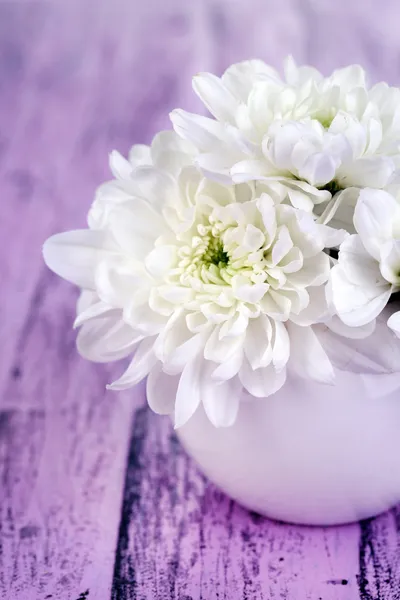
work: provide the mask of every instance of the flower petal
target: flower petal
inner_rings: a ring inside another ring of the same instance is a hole
[[[391,194],[382,190],[363,189],[360,193],[359,199],[355,209],[354,218],[354,224],[357,231],[360,236],[365,247],[372,256],[378,261],[380,257],[380,248],[382,243],[392,238],[393,224],[396,215],[400,215],[400,204],[398,204]]]
[[[391,315],[391,316],[388,320],[387,324],[389,328],[393,330],[393,331],[399,339],[400,337],[400,311],[398,311]]]
[[[73,327],[75,328],[79,327],[84,323],[89,320],[105,315],[107,313],[113,312],[116,314],[121,315],[121,311],[101,301],[97,301],[99,302],[92,303],[84,310],[80,310],[74,322]]]
[[[224,85],[221,79],[210,73],[201,73],[193,78],[193,88],[195,92],[215,118],[220,121],[225,121],[233,124],[236,111],[239,105],[238,101],[234,96]]]
[[[164,230],[164,225],[160,216],[150,205],[149,203],[136,197],[135,199],[118,206],[112,212],[109,217],[109,228],[115,239],[122,251],[135,258],[141,261],[153,249],[155,240]]]
[[[224,139],[225,130],[224,125],[209,118],[184,111],[185,110],[177,109],[170,113],[170,117],[175,130],[179,136],[190,141],[202,152],[209,152],[216,144],[220,144]]]
[[[380,271],[385,280],[397,286],[400,284],[400,240],[390,240],[381,246],[380,257],[381,260],[380,265]]]
[[[223,383],[218,384],[211,380],[203,381],[202,390],[202,400],[205,411],[212,424],[216,427],[229,427],[235,422],[239,408],[240,396],[242,389],[239,379],[236,377]]]
[[[109,165],[112,172],[115,178],[123,180],[129,180],[132,172],[132,166],[129,161],[122,156],[118,151],[114,150],[109,154]]]
[[[380,313],[386,305],[391,294],[391,288],[390,284],[377,286],[375,282],[368,286],[362,286],[354,284],[348,279],[344,270],[340,265],[336,265],[331,271],[331,281],[332,301],[339,316],[346,325],[353,326],[362,326],[375,319]]]
[[[107,386],[107,389],[116,390],[123,390],[132,387],[144,379],[157,363],[157,359],[153,349],[155,337],[150,337],[141,341],[129,366],[120,378],[111,384]]]
[[[131,147],[129,154],[129,161],[133,168],[135,168],[139,166],[150,165],[152,164],[151,151],[149,145],[140,144],[136,144]]]
[[[271,364],[266,367],[253,370],[247,360],[244,360],[239,373],[240,380],[245,389],[252,395],[259,398],[268,397],[280,389],[284,384],[286,380],[286,368],[277,372]]]
[[[211,377],[214,381],[218,382],[222,382],[232,378],[238,373],[242,364],[243,360],[243,349],[240,347],[238,350],[223,362],[217,366],[217,368],[211,373]]]
[[[78,333],[76,343],[79,354],[85,358],[94,362],[107,362],[121,359],[132,353],[137,343],[142,340],[142,336],[136,332],[128,325],[123,322],[120,311],[111,311],[103,316],[95,318],[83,324]]]
[[[115,253],[115,247],[106,232],[90,230],[77,230],[54,235],[47,240],[43,247],[43,254],[44,260],[48,267],[55,273],[61,277],[80,287],[95,290],[95,284],[94,280],[96,268],[101,262],[111,256]]]
[[[309,378],[320,383],[333,384],[335,376],[333,367],[325,351],[311,327],[301,327],[288,321],[287,327],[290,338],[290,361],[289,366],[294,373],[303,378]]]
[[[179,380],[179,376],[170,376],[163,372],[162,367],[162,363],[158,362],[151,370],[147,378],[146,390],[147,400],[150,407],[155,413],[163,415],[168,415],[173,413]]]
[[[204,361],[200,358],[195,358],[187,363],[183,371],[179,381],[176,397],[174,422],[175,420],[175,429],[185,424],[196,411],[201,401],[202,389],[202,379],[204,368]]]

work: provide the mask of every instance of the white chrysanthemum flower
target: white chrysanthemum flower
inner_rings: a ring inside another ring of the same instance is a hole
[[[164,132],[155,138],[151,148],[134,147],[128,161],[115,152],[111,156],[111,167],[117,179],[100,187],[89,214],[89,229],[59,234],[49,239],[44,246],[44,257],[51,270],[84,289],[79,304],[76,325],[82,326],[77,341],[80,352],[91,360],[108,361],[135,353],[123,376],[110,387],[117,389],[128,388],[147,376],[148,402],[157,413],[175,413],[175,426],[183,425],[202,401],[210,420],[217,426],[231,424],[235,418],[242,389],[256,397],[267,397],[283,385],[288,367],[320,381],[331,382],[333,375],[332,366],[311,326],[327,318],[325,287],[330,271],[330,260],[323,248],[341,242],[344,233],[316,223],[311,215],[284,202],[282,197],[267,193],[263,182],[225,185],[206,179],[193,165],[193,148],[173,133]]]
[[[382,190],[363,189],[360,193],[354,216],[354,223],[357,234],[349,236],[341,245],[338,264],[331,270],[330,293],[337,313],[345,324],[356,327],[372,322],[384,309],[391,295],[400,290],[400,194],[394,195]],[[400,311],[395,313],[388,319],[388,324],[400,338]]]
[[[366,187],[381,189],[390,183],[400,162],[400,90],[381,83],[369,88],[363,70],[356,65],[335,71],[330,77],[325,78],[313,68],[296,66],[290,57],[285,63],[285,76],[283,80],[276,71],[259,60],[243,62],[232,66],[220,78],[208,73],[197,75],[193,81],[194,90],[215,118],[207,118],[176,109],[171,115],[174,128],[181,137],[191,141],[199,152],[196,162],[207,175],[236,183],[255,179],[284,183],[294,206],[308,210],[334,196],[334,201],[327,208],[321,222],[326,222],[333,217],[338,207],[342,203],[340,219],[350,227],[356,198],[355,189]]]

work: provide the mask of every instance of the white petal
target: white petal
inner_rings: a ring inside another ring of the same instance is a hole
[[[217,146],[215,152],[208,152],[197,155],[195,159],[195,164],[201,171],[204,176],[223,185],[230,185],[233,181],[229,171],[231,165],[235,159],[224,147],[222,153],[217,151],[222,149]]]
[[[120,310],[116,309],[102,301],[97,301],[99,302],[92,303],[84,310],[80,310],[74,322],[73,327],[76,328],[80,326],[87,321],[97,317],[102,316],[112,311],[116,314],[121,314]]]
[[[143,335],[155,335],[164,329],[168,316],[157,313],[150,307],[148,301],[145,300],[141,303],[137,303],[135,298],[133,298],[132,302],[124,307],[123,314],[125,321],[131,325],[134,329],[143,333]]]
[[[146,145],[142,144],[136,144],[130,149],[129,154],[129,161],[133,168],[140,166],[147,165],[151,165],[152,161],[150,147]]]
[[[395,313],[389,318],[387,323],[389,327],[393,330],[397,337],[400,338],[400,311],[399,311]]]
[[[145,339],[140,343],[130,364],[121,377],[106,388],[116,390],[123,390],[131,387],[135,385],[145,378],[155,365],[157,361],[153,348],[155,339],[153,336]]]
[[[208,118],[184,111],[180,109],[175,109],[170,115],[171,120],[175,130],[182,138],[190,141],[202,152],[206,152],[212,149],[215,145],[220,143],[224,138],[225,131],[223,124]]]
[[[341,245],[344,240],[349,236],[348,232],[343,229],[338,229],[324,225],[319,225],[318,230],[322,238],[325,248],[331,248],[336,247]]]
[[[352,152],[352,157],[356,159],[363,155],[366,147],[367,139],[365,127],[354,117],[343,111],[339,111],[334,118],[329,128],[329,133],[337,134],[342,132],[350,144]]]
[[[154,137],[151,146],[151,153],[154,164],[159,166],[158,162],[163,160],[163,156],[167,153],[177,155],[185,156],[189,159],[188,165],[190,162],[190,155],[194,155],[196,151],[194,146],[189,142],[179,137],[175,131],[167,130],[157,133]]]
[[[231,167],[230,172],[233,181],[238,184],[249,181],[255,180],[266,177],[267,175],[271,174],[271,170],[265,160],[251,159],[243,160],[237,162]]]
[[[262,61],[257,59],[243,61],[235,64],[234,64],[227,69],[221,78],[225,86],[238,98],[243,102],[247,102],[249,94],[256,80],[272,78],[279,82],[279,76],[277,71]]]
[[[238,312],[235,316],[229,319],[224,322],[220,329],[220,334],[221,340],[224,336],[231,337],[239,336],[244,333],[247,327],[249,318],[242,312]]]
[[[300,327],[288,321],[287,326],[290,338],[290,368],[299,376],[305,378],[309,378],[322,383],[333,384],[335,375],[331,362],[311,327]]]
[[[205,335],[201,334],[197,334],[191,336],[188,340],[175,347],[164,359],[164,371],[169,374],[174,375],[182,372],[188,362],[196,360],[196,358],[201,352],[204,347],[205,339]]]
[[[104,261],[97,267],[95,275],[95,283],[98,294],[102,301],[116,308],[124,308],[132,299],[135,294],[143,284],[143,278],[137,276],[132,269],[131,265],[124,262],[122,256],[112,260]]]
[[[321,189],[321,190],[311,185],[307,182],[292,179],[282,178],[282,182],[289,187],[296,190],[300,190],[310,198],[315,205],[328,201],[330,199],[331,195],[329,191]],[[307,202],[307,206],[298,206],[293,202],[294,206],[310,212],[309,204]]]
[[[259,398],[268,397],[280,389],[284,384],[286,380],[286,369],[276,371],[272,365],[254,370],[252,369],[247,360],[244,360],[239,373],[240,380],[246,390],[252,395]]]
[[[318,223],[325,224],[330,223],[331,227],[338,229],[342,228],[351,233],[355,232],[353,222],[354,211],[359,195],[360,190],[357,188],[348,188],[335,194],[318,219]]]
[[[246,251],[250,252],[259,250],[263,246],[265,239],[264,235],[260,229],[251,224],[247,224],[245,229],[243,238],[242,243]]]
[[[221,363],[228,359],[242,347],[245,338],[245,334],[235,337],[229,336],[225,336],[221,339],[219,334],[220,332],[220,327],[214,327],[208,339],[204,349],[204,356],[207,360]]]
[[[326,322],[326,326],[337,335],[352,339],[363,339],[370,336],[374,332],[376,324],[375,320],[371,321],[365,325],[360,327],[350,327],[346,325],[335,315],[333,315],[330,320]]]
[[[101,185],[97,188],[95,198],[93,203],[89,210],[87,220],[90,229],[108,229],[108,217],[113,208],[118,205],[131,199],[137,193],[133,182],[129,182],[118,180],[112,180]]]
[[[374,287],[386,286],[386,282],[380,272],[378,263],[366,250],[359,235],[351,235],[342,244],[340,248],[339,259],[339,265],[343,270],[348,281],[357,286],[363,286],[367,288]]]
[[[189,313],[186,317],[186,323],[189,330],[193,333],[197,333],[203,331],[208,325],[208,319],[203,313],[199,311],[200,312]]]
[[[359,65],[351,65],[334,71],[331,77],[333,83],[341,87],[349,89],[353,89],[357,87],[366,88],[366,74],[363,68]]]
[[[208,73],[201,73],[193,78],[193,89],[214,117],[218,120],[234,123],[234,118],[239,102],[225,86],[219,78],[212,74]]]
[[[276,217],[276,211],[274,203],[272,198],[268,194],[263,193],[256,201],[257,207],[262,217],[263,224],[267,233],[267,243],[270,244],[275,238],[277,226]]]
[[[135,169],[132,176],[134,182],[138,189],[138,195],[146,199],[157,212],[161,211],[169,198],[173,198],[178,193],[176,183],[170,175],[152,166],[140,166]]]
[[[314,203],[307,194],[302,191],[296,189],[292,189],[288,188],[288,196],[291,203],[294,207],[308,212],[312,211],[314,207]]]
[[[350,338],[344,330],[337,334],[320,324],[314,328],[330,359],[337,368],[354,373],[374,374],[397,373],[400,362],[400,344],[391,330],[385,326],[386,315],[378,316],[378,326],[368,336]],[[359,328],[351,328],[355,330]]]
[[[204,367],[204,361],[200,358],[196,358],[186,364],[179,381],[176,398],[175,409],[175,429],[185,424],[196,411],[201,401],[202,385],[202,379]]]
[[[246,334],[244,349],[247,360],[253,370],[268,366],[272,360],[272,344],[271,346],[272,328],[269,319],[263,315],[255,319],[250,319]]]
[[[380,266],[380,270],[385,280],[398,286],[400,282],[400,240],[392,240],[385,243],[381,248],[380,256],[381,260]]]
[[[173,268],[176,263],[178,246],[170,245],[163,245],[155,248],[148,254],[145,260],[145,264],[148,271],[151,275],[157,279],[161,278],[169,272]]]
[[[296,286],[311,286],[320,285],[326,282],[329,276],[330,266],[329,256],[324,252],[320,252],[314,256],[304,260],[302,268],[298,271],[290,275],[290,283]]]
[[[308,298],[309,298],[307,306],[296,315],[291,314],[291,320],[297,324],[303,326],[311,325],[322,321],[326,319],[329,313],[325,290],[325,286],[318,286],[308,288]]]
[[[150,407],[155,413],[163,415],[167,414],[168,415],[173,413],[174,409],[176,395],[179,382],[179,377],[175,376],[170,376],[164,373],[162,369],[162,365],[159,361],[152,369],[149,374],[147,379],[146,390],[147,400]]]
[[[289,232],[287,226],[283,226],[279,228],[277,237],[274,243],[272,248],[271,261],[273,266],[277,265],[286,255],[290,251],[293,246],[293,243]]]
[[[109,154],[109,162],[110,168],[114,176],[118,179],[125,180],[129,180],[132,172],[132,166],[129,161],[122,156],[118,151],[114,150]]]
[[[159,214],[146,201],[136,198],[119,206],[110,214],[109,221],[110,230],[123,251],[135,258],[141,261],[151,251],[154,246],[155,239],[163,232],[164,225]]]
[[[236,377],[223,383],[218,384],[211,380],[203,382],[202,391],[202,400],[205,411],[212,424],[216,427],[229,427],[235,422],[239,408],[240,396],[242,389],[239,379]]]
[[[87,310],[93,305],[98,303],[99,301],[98,295],[94,291],[88,290],[82,290],[78,298],[76,305],[76,309],[77,315]]]
[[[384,156],[376,156],[372,157],[364,157],[348,164],[341,168],[337,178],[340,185],[344,187],[349,187],[353,186],[373,188],[382,188],[389,184],[395,170],[394,162],[391,158]]]
[[[243,361],[243,350],[244,349],[240,348],[226,360],[222,363],[218,365],[216,369],[211,373],[211,377],[214,381],[218,382],[222,382],[230,379],[234,377],[239,371]]]
[[[276,370],[279,371],[283,369],[286,365],[289,359],[290,353],[290,341],[288,333],[286,328],[284,324],[280,322],[276,321],[274,324],[274,334],[272,362]]]
[[[295,62],[292,56],[290,55],[284,59],[284,72],[286,81],[291,85],[296,87],[307,81],[311,79],[317,82],[321,80],[322,76],[317,69],[314,68],[307,65],[298,67]]]
[[[267,292],[269,288],[269,285],[264,283],[259,283],[261,284],[243,285],[234,290],[235,297],[244,302],[255,303],[259,302]]]
[[[43,247],[43,255],[45,262],[50,269],[61,277],[80,287],[90,289],[95,289],[95,284],[94,280],[96,268],[102,260],[104,260],[111,256],[115,251],[115,247],[106,232],[90,230],[77,230],[58,234],[51,237],[46,241]]]
[[[352,326],[362,326],[375,319],[380,313],[386,305],[391,294],[391,287],[388,283],[387,286],[377,286],[373,284],[370,287],[353,284],[347,277],[343,269],[340,265],[336,265],[331,271],[332,300],[338,314],[345,324]]]
[[[299,170],[299,176],[307,181],[312,185],[319,187],[327,184],[335,177],[337,162],[332,156],[323,152],[316,152],[307,158],[307,159]]]
[[[132,353],[137,343],[141,341],[142,336],[136,332],[129,326],[123,322],[120,312],[113,311],[103,316],[96,318],[83,324],[83,325],[78,333],[76,342],[78,352],[85,358],[94,362],[106,362],[118,360]]]
[[[400,207],[396,200],[388,192],[381,190],[363,189],[360,193],[359,199],[355,209],[354,218],[355,227],[361,238],[364,245],[370,254],[379,261],[380,255],[380,247],[382,243],[392,238],[393,224],[395,217],[400,214]]]

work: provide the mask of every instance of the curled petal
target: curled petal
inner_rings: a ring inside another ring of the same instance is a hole
[[[395,333],[398,338],[400,338],[400,311],[399,311],[397,312],[396,312],[389,318],[387,323],[389,328]]]
[[[146,392],[148,404],[153,411],[158,414],[172,414],[174,410],[175,401],[179,380],[179,376],[170,376],[163,372],[162,365],[159,361],[152,369],[147,377]]]
[[[290,338],[290,368],[299,376],[305,378],[309,378],[320,383],[333,384],[335,376],[333,367],[325,351],[311,327],[301,327],[293,323],[288,323],[287,326]]]
[[[212,424],[216,427],[229,427],[235,422],[239,408],[240,396],[242,389],[239,378],[236,377],[218,384],[214,381],[209,379],[205,380],[202,387],[202,402],[206,413]]]
[[[82,288],[94,290],[96,285],[94,280],[97,266],[116,252],[116,248],[107,232],[90,230],[77,230],[54,235],[47,240],[43,247],[43,257],[48,267],[59,276]]]
[[[126,370],[120,378],[108,386],[106,388],[113,390],[123,390],[131,387],[135,385],[145,378],[155,365],[157,362],[153,347],[155,339],[153,336],[145,339],[140,343],[130,364]]]

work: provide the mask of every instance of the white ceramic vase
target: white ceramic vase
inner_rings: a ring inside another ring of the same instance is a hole
[[[329,525],[350,522],[376,515],[400,501],[400,373],[393,372],[393,365],[398,359],[398,347],[391,337],[389,352],[381,356],[379,348],[388,343],[387,323],[381,322],[370,341],[358,341],[359,351],[349,343],[350,352],[354,353],[352,364],[337,370],[336,385],[330,386],[292,377],[279,392],[267,399],[242,399],[236,423],[232,427],[216,429],[208,420],[201,406],[194,416],[176,432],[185,448],[212,482],[241,504],[271,518],[299,524]]]

